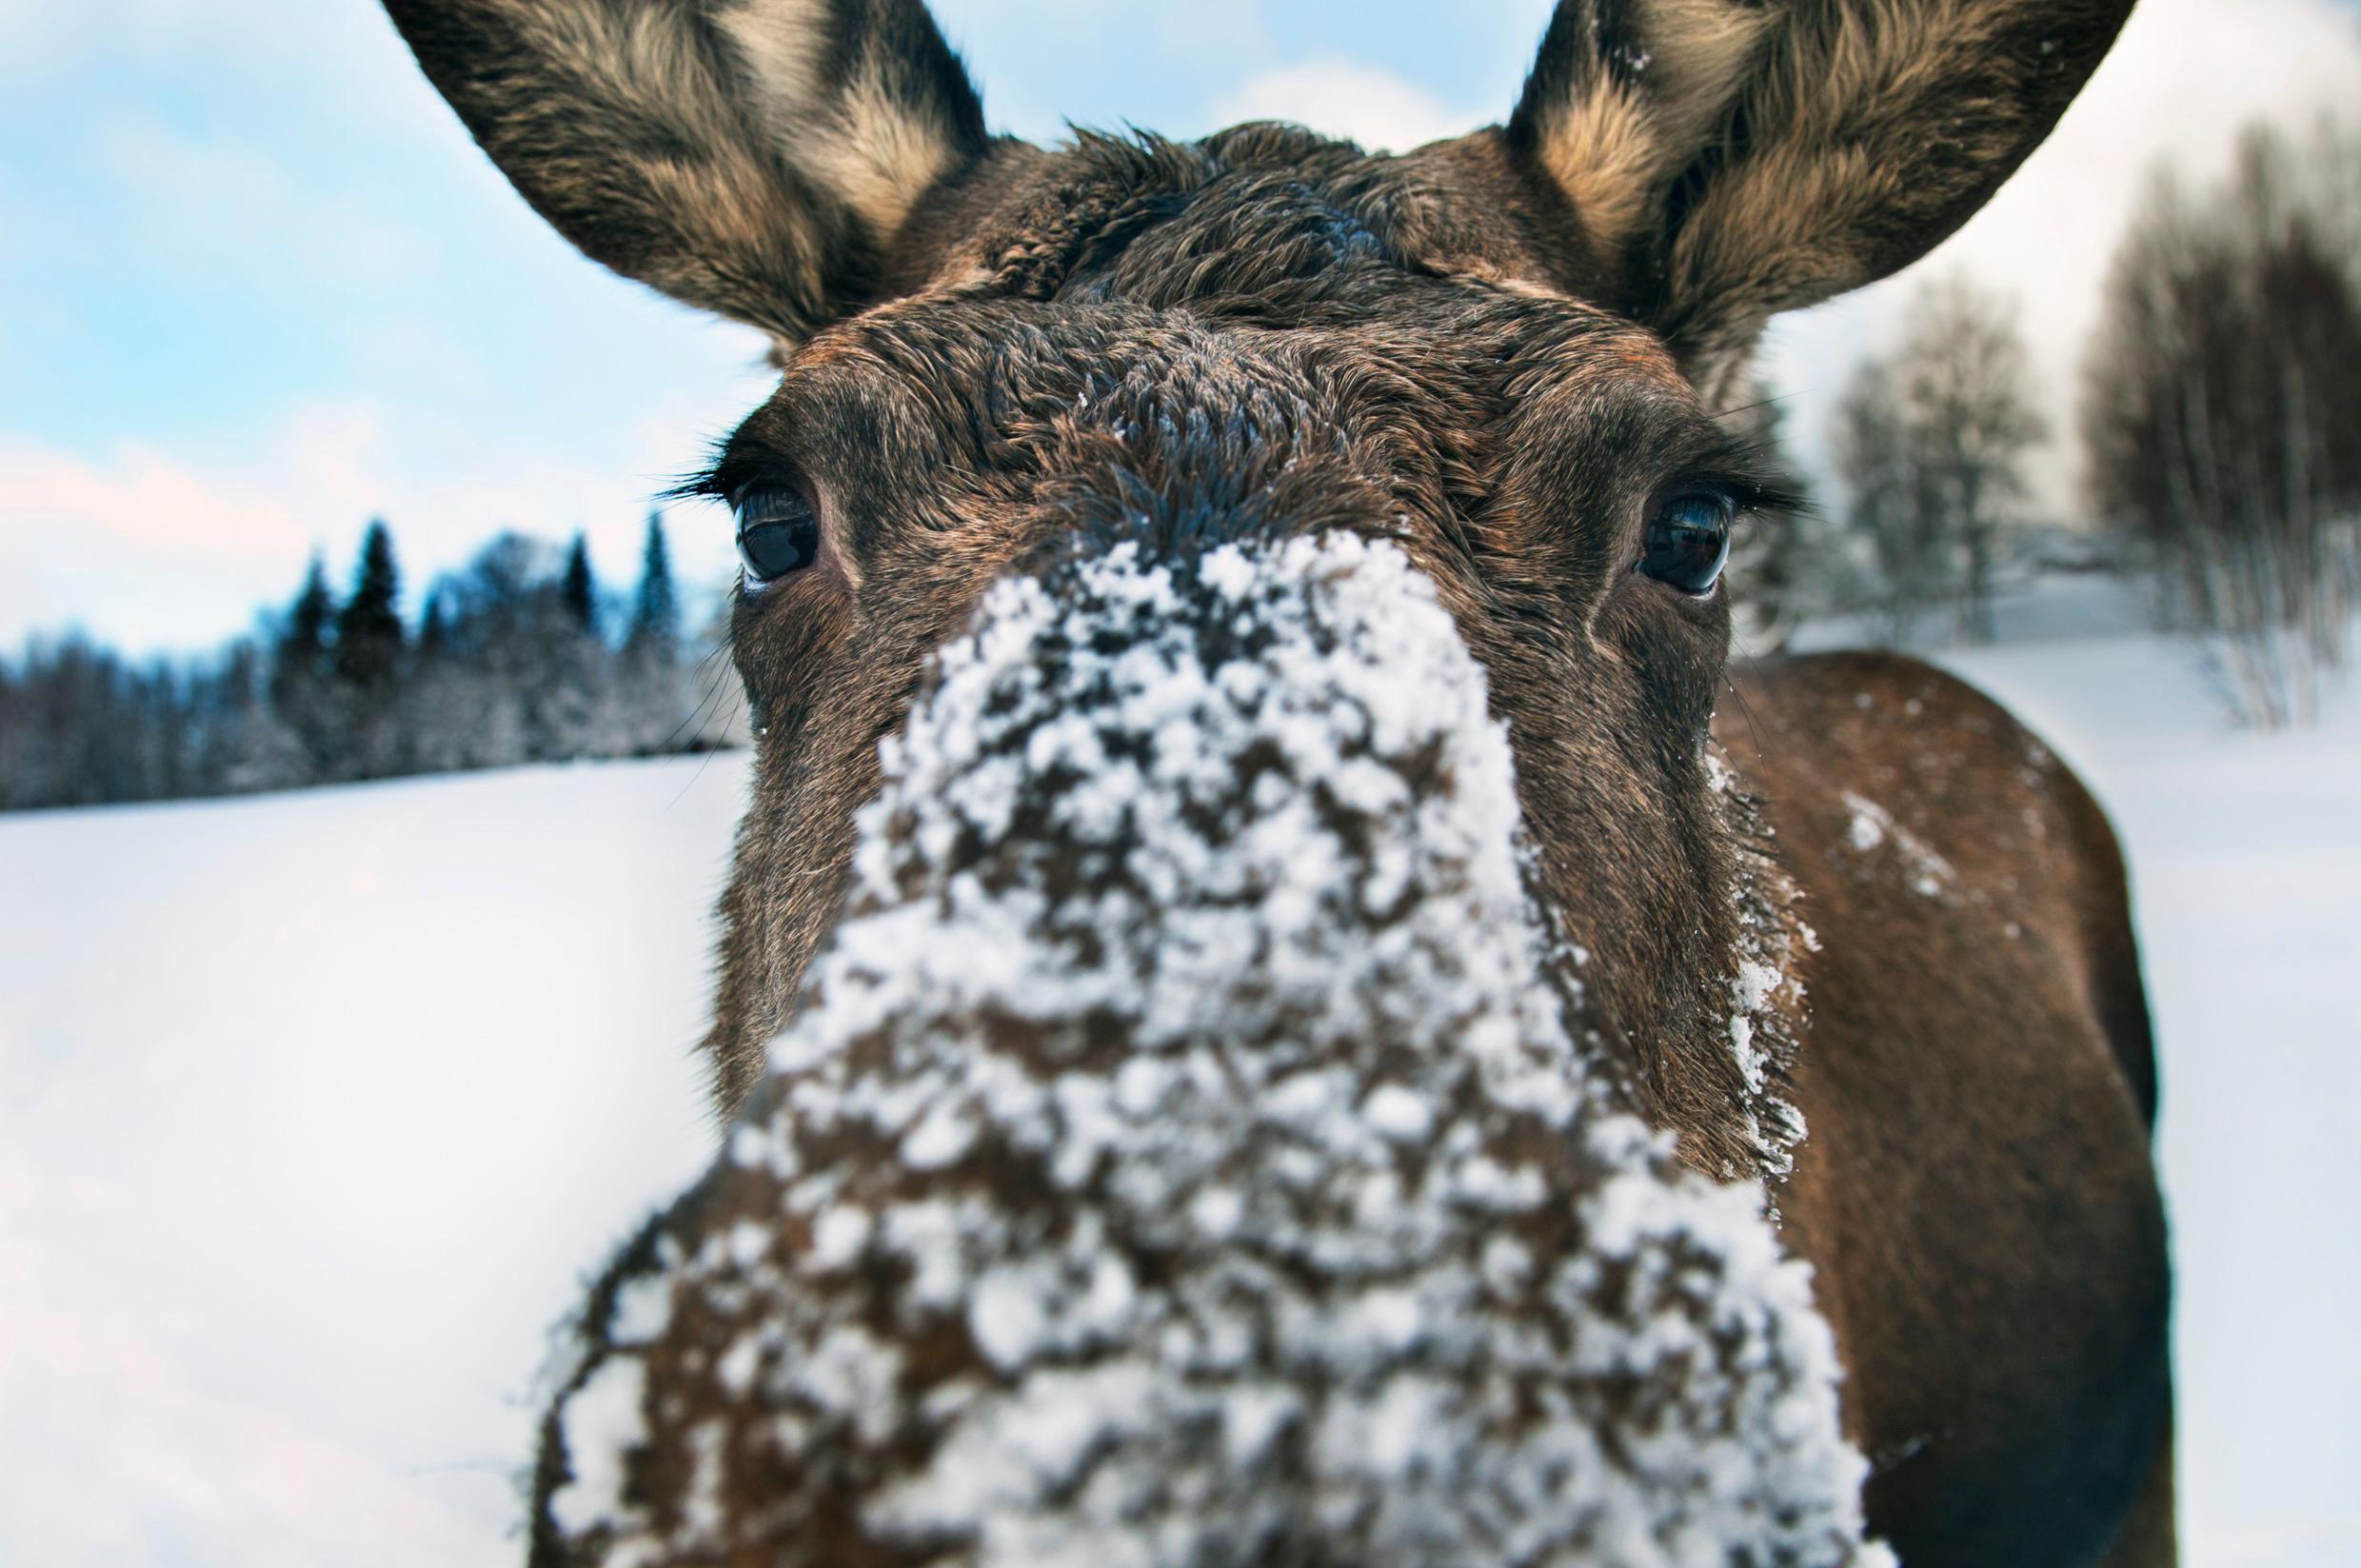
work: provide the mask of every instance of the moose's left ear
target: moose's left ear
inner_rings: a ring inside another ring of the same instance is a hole
[[[684,303],[756,326],[788,343],[876,298],[889,247],[923,194],[982,160],[989,146],[979,98],[920,0],[384,0],[428,76],[496,164],[537,209],[590,257]]]
[[[2133,0],[1561,0],[1506,137],[1512,154],[1563,193],[1588,242],[1584,271],[1602,272],[1619,308],[1657,328],[1699,379],[1744,355],[1773,313],[1819,302],[1894,272],[1927,252],[1978,209],[2049,131],[2113,41]]]

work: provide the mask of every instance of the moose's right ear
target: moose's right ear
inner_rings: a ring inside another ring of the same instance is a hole
[[[789,343],[868,301],[883,251],[926,189],[976,162],[989,146],[978,96],[920,0],[386,0],[387,9],[428,76],[495,163],[537,210],[593,259],[685,303],[756,326]]]
[[[2111,46],[2133,0],[1561,0],[1506,137],[1512,156],[1561,193],[1588,246],[1584,283],[1604,288],[1620,309],[1658,330],[1701,384],[1741,363],[1771,314],[1816,303],[1888,275],[1926,253],[1977,210],[2045,136]]]

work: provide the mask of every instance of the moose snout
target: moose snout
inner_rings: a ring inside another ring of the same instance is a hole
[[[1135,512],[1128,526],[1086,531],[1046,568],[990,589],[973,630],[941,651],[932,684],[885,754],[886,792],[863,826],[872,836],[856,869],[855,915],[930,886],[954,903],[988,893],[969,939],[995,945],[1026,980],[1026,997],[972,998],[978,1006],[1031,1010],[1044,1028],[1119,1015],[1142,1043],[1327,1004],[1339,990],[1369,996],[1426,983],[1431,975],[1382,972],[1413,955],[1421,895],[1440,889],[1489,902],[1448,918],[1456,949],[1475,918],[1509,950],[1525,925],[1514,852],[1518,807],[1505,735],[1488,714],[1484,678],[1428,584],[1397,546],[1349,532],[1257,536],[1269,523],[1230,510]],[[946,973],[934,996],[948,1000],[967,982]]]
[[[892,1559],[950,1539],[1003,1563],[1160,1556],[1187,1560],[1476,1561],[1506,1539],[1520,1561],[1609,1561],[1615,1542],[1665,1538],[1685,1561],[1745,1537],[1744,1560],[1840,1561],[1858,1530],[1859,1460],[1837,1431],[1834,1357],[1800,1266],[1779,1261],[1753,1194],[1687,1176],[1607,1092],[1566,1030],[1520,878],[1514,770],[1479,669],[1426,580],[1392,544],[1335,533],[1155,553],[1133,537],[992,587],[971,630],[942,649],[861,821],[853,896],[720,1166],[629,1250],[605,1286],[548,1435],[550,1548],[640,1539],[688,1515],[744,1540],[808,1538],[818,1520]]]

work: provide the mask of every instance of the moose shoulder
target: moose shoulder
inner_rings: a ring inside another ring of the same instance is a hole
[[[1718,417],[1767,319],[1892,273],[1964,222],[2042,138],[2113,39],[2126,0],[1565,0],[1507,125],[1392,158],[1269,124],[1184,143],[1082,135],[1054,149],[992,136],[960,65],[914,0],[387,0],[426,70],[524,196],[596,260],[773,337],[783,378],[704,482],[736,512],[744,568],[733,646],[764,732],[729,890],[712,1051],[732,1138],[716,1170],[617,1262],[586,1309],[537,1476],[534,1550],[546,1562],[1872,1563],[1865,1530],[1917,1564],[2173,1561],[2165,1244],[2146,1139],[2155,1088],[2118,854],[2089,797],[1999,709],[1920,665],[1853,658],[1731,671],[1723,564],[1734,526],[1777,526],[1780,487]]]
[[[2169,1273],[2147,1142],[2155,1106],[2155,1071],[2121,863],[2112,831],[2093,800],[2050,751],[1994,705],[1939,671],[1890,655],[1842,655],[1773,663],[1739,675],[1737,697],[1716,724],[1766,805],[1819,940],[1800,963],[1814,1013],[1796,1069],[1796,1097],[1812,1128],[1785,1194],[1788,1242],[1819,1263],[1818,1293],[1863,1391],[1853,1411],[1878,1473],[1870,1485],[1872,1518],[1915,1521],[1891,1533],[1906,1562],[2075,1562],[2063,1544],[2106,1540],[2133,1494],[2146,1492],[2112,1563],[2173,1561],[2169,1420]]]

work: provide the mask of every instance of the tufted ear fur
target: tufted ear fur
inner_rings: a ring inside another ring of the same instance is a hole
[[[926,189],[974,163],[988,146],[979,99],[920,0],[386,0],[387,9],[430,78],[495,163],[537,209],[590,257],[685,303],[754,325],[790,342],[867,299],[889,242]]]
[[[1507,134],[1512,154],[1564,197],[1587,245],[1577,265],[1589,283],[1602,275],[1622,309],[1658,329],[1701,381],[1735,368],[1774,312],[1814,304],[1888,275],[1926,253],[1974,213],[2045,136],[2111,45],[2133,0],[1561,0]]]

